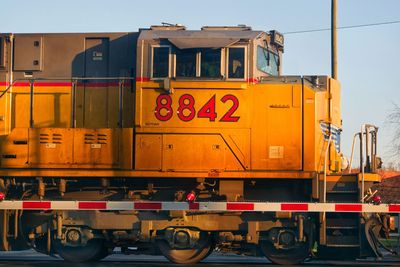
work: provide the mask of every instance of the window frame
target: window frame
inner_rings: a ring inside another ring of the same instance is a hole
[[[272,76],[279,76],[280,74],[280,59],[279,54],[275,53],[269,49],[264,47],[260,45],[257,45],[256,58],[256,66],[257,70],[265,74]],[[262,49],[266,50],[267,52],[272,54],[276,56],[278,59],[278,61],[276,65],[277,67],[277,75],[274,75],[270,73],[266,72],[262,70],[258,67],[258,48],[260,47]]]
[[[172,49],[171,45],[151,45],[150,58],[150,79],[153,80],[162,80],[167,78],[171,78],[171,69],[172,55],[171,53]],[[154,78],[153,73],[154,65],[153,67],[154,59],[154,49],[157,48],[166,48],[164,47],[168,48],[168,76],[166,77],[155,77]]]
[[[201,76],[201,72],[202,54],[202,50],[210,49],[211,50],[213,48],[202,48],[204,49],[199,49],[199,62],[198,66],[199,68],[198,72],[199,76],[197,77],[204,79],[210,79],[214,80],[217,79],[219,78],[212,77],[203,77]],[[220,53],[220,73],[221,77],[218,79],[221,79],[222,80],[224,76],[223,69],[223,48],[221,47],[222,48],[218,48]]]
[[[200,60],[201,60],[199,56],[199,51],[196,51],[195,55],[196,61],[195,66],[196,64],[195,77],[188,77],[180,76],[176,76],[177,62],[177,55],[180,49],[177,49],[177,48],[172,52],[175,52],[171,55],[173,55],[173,72],[172,74],[174,78],[183,79],[187,79],[200,77],[198,75],[199,71],[198,69],[200,65],[199,64]]]
[[[225,76],[227,80],[234,81],[240,81],[247,80],[247,79],[249,75],[249,70],[248,65],[249,67],[248,59],[248,55],[247,50],[248,52],[248,46],[246,45],[239,45],[237,46],[232,46],[226,47],[226,57],[225,62],[226,60],[225,67]],[[244,48],[244,77],[242,78],[230,78],[229,75],[229,52],[230,48]]]
[[[174,53],[173,63],[174,63],[173,73],[173,77],[180,79],[182,78],[187,79],[192,79],[190,78],[196,79],[200,78],[203,79],[207,79],[214,80],[217,78],[207,77],[202,77],[201,74],[202,53],[202,50],[207,49],[212,49],[210,48],[195,48],[197,49],[196,54],[196,76],[194,77],[177,77],[176,74],[176,59],[177,53]],[[221,80],[225,77],[224,68],[224,50],[225,48],[221,47],[223,48],[218,48],[220,51],[220,73],[222,77]]]

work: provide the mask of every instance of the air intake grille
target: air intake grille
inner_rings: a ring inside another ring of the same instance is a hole
[[[84,138],[85,144],[107,144],[108,142],[108,135],[103,133],[92,134],[90,133],[86,133]]]
[[[39,137],[39,142],[42,144],[52,143],[57,144],[62,144],[63,142],[63,135],[59,133],[54,133],[50,134],[46,133],[41,133]]]

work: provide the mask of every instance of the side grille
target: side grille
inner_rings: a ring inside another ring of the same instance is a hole
[[[95,134],[86,133],[84,139],[85,140],[85,144],[107,144],[108,142],[108,135],[103,133],[99,133]]]
[[[54,133],[50,134],[46,133],[41,133],[39,137],[39,142],[42,144],[54,143],[55,144],[62,144],[63,142],[63,135],[58,133]]]

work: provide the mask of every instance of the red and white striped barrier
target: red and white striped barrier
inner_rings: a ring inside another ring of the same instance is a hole
[[[0,204],[0,210],[10,209],[21,210],[116,210],[121,211],[134,210],[175,211],[179,210],[186,211],[211,211],[218,212],[241,211],[270,212],[284,211],[287,212],[354,212],[381,213],[400,213],[400,204],[384,204],[376,205],[372,204],[350,203],[287,203],[265,202],[195,202],[191,203],[185,202],[160,202],[150,201],[146,202],[116,201],[2,201]]]

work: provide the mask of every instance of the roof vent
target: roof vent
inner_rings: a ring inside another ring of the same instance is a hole
[[[162,22],[162,25],[153,25],[149,28],[152,30],[186,30],[186,27],[184,25],[180,24],[174,24]]]
[[[240,24],[237,26],[203,26],[201,29],[201,30],[206,31],[219,31],[223,30],[232,31],[250,31],[253,29],[249,26],[244,25]]]

